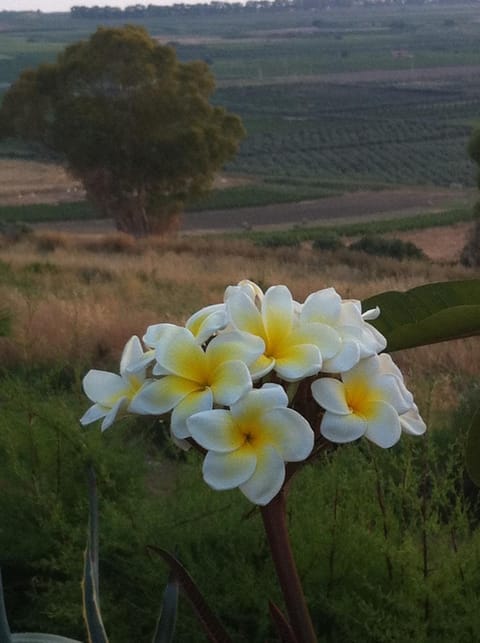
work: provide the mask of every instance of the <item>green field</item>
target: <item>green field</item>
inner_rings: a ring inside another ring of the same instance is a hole
[[[466,145],[480,114],[480,72],[469,78],[465,65],[480,65],[475,4],[470,5],[351,8],[347,9],[246,12],[203,15],[200,10],[190,15],[166,15],[147,19],[133,18],[129,21],[146,25],[152,34],[174,45],[181,60],[202,59],[209,63],[219,85],[213,99],[241,116],[248,132],[236,159],[225,169],[271,183],[266,187],[230,190],[213,198],[213,207],[231,207],[312,198],[332,193],[325,186],[331,181],[345,189],[383,185],[414,184],[474,186],[476,171],[466,152]],[[97,20],[72,18],[67,14],[3,14],[0,41],[0,88],[6,88],[24,68],[52,59],[66,44],[85,37],[97,27]],[[16,148],[11,142],[1,142],[0,156],[38,157],[39,149]],[[125,18],[102,21],[110,25],[124,24]],[[418,76],[419,68],[437,69]],[[371,75],[355,77],[355,72],[367,72]],[[348,77],[327,75],[347,72]],[[202,201],[197,208],[211,207]],[[374,71],[387,72],[377,78]]]

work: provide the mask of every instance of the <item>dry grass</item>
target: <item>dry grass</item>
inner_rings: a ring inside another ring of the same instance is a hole
[[[15,320],[13,337],[0,346],[0,353],[3,363],[25,362],[72,361],[99,367],[116,362],[123,345],[132,334],[143,335],[146,325],[163,321],[183,323],[191,313],[203,306],[221,301],[225,287],[244,278],[252,279],[264,287],[278,283],[287,283],[297,300],[302,300],[312,291],[332,285],[345,297],[361,298],[390,289],[402,290],[428,282],[473,277],[472,271],[459,265],[445,265],[428,262],[403,262],[344,251],[337,253],[320,253],[309,248],[266,249],[257,247],[248,241],[207,238],[150,239],[139,243],[124,235],[103,236],[43,234],[0,248],[0,295],[5,306],[12,310]],[[480,341],[468,340],[408,352],[398,357],[408,376],[463,372],[467,376],[479,376]]]

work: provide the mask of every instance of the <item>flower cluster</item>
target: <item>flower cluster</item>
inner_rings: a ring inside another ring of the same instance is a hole
[[[203,478],[213,489],[230,489],[238,487],[253,503],[267,505],[281,489],[286,477],[286,463],[305,461],[313,453],[318,442],[346,443],[364,436],[383,448],[395,445],[402,432],[418,435],[425,431],[425,425],[396,365],[384,351],[387,340],[369,323],[379,315],[378,309],[362,312],[360,301],[343,299],[332,287],[310,294],[303,304],[295,301],[286,285],[273,286],[264,292],[250,280],[226,289],[223,303],[203,308],[188,319],[184,327],[165,323],[149,326],[143,338],[144,349],[136,335],[130,339],[123,352],[119,375],[96,370],[89,371],[83,380],[84,392],[95,403],[80,420],[84,425],[102,418],[102,430],[108,428],[120,413],[161,415],[170,413],[171,438],[181,447],[199,446],[206,454],[203,464]]]

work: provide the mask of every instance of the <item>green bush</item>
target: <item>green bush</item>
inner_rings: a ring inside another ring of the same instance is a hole
[[[323,251],[321,250],[335,251],[344,246],[338,234],[328,232],[323,235],[315,238],[312,244],[312,249]]]
[[[374,236],[365,236],[348,247],[352,250],[360,251],[371,255],[392,257],[399,260],[408,259],[425,259],[425,255],[421,249],[411,242],[406,242],[399,239],[390,239]]]
[[[148,552],[149,543],[177,552],[236,642],[274,640],[268,617],[268,599],[282,605],[258,511],[236,490],[221,493],[210,490],[201,480],[201,456],[171,449],[165,424],[148,418],[121,421],[102,435],[97,428],[80,429],[77,419],[86,407],[76,373],[37,372],[0,380],[0,489],[0,510],[4,518],[0,530],[0,563],[4,571],[7,606],[13,630],[48,631],[84,639],[81,611],[80,583],[87,517],[86,464],[93,461],[97,473],[100,504],[100,588],[105,624],[113,642],[149,642],[167,577],[163,562]],[[466,488],[463,463],[464,419],[475,403],[478,388],[467,397],[454,418],[430,429],[424,438],[404,437],[394,449],[383,451],[362,442],[338,448],[302,470],[294,480],[288,511],[294,549],[320,641],[336,643],[399,643],[404,641],[469,642],[480,627],[478,561],[479,541],[477,496]],[[205,641],[187,602],[181,599],[176,641]]]

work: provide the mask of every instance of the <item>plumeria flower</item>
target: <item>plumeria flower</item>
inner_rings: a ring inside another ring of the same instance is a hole
[[[132,364],[136,364],[143,357],[143,350],[138,336],[133,336],[127,343],[123,352],[120,365],[120,375],[98,370],[90,370],[83,379],[83,389],[89,399],[94,403],[80,419],[81,425],[86,425],[104,417],[101,427],[102,431],[111,426],[118,414],[128,411],[132,401],[145,382],[145,369],[132,373],[129,368]]]
[[[227,317],[225,303],[207,306],[194,314],[187,320],[185,326],[196,338],[197,344],[202,344],[212,337],[220,330],[225,328],[228,320]]]
[[[239,291],[244,292],[252,300],[255,305],[259,308],[261,307],[261,303],[264,297],[264,294],[262,290],[257,284],[250,280],[246,279],[241,281],[235,286],[228,286],[225,291],[224,301],[227,301],[229,297]]]
[[[156,346],[155,355],[157,363],[153,370],[154,375],[159,373],[162,377],[145,385],[136,397],[131,407],[134,412],[142,414],[162,414],[173,410],[171,421],[171,429],[174,436],[180,440],[190,436],[186,422],[187,418],[192,414],[211,409],[215,403],[224,406],[234,403],[252,387],[251,377],[248,366],[255,361],[264,349],[263,341],[258,338],[239,332],[226,333],[213,338],[204,350],[197,342],[195,337],[187,328],[171,326],[162,335]]]
[[[322,378],[313,382],[311,389],[315,400],[325,411],[320,428],[322,435],[332,442],[343,443],[355,440],[364,435],[379,446],[386,448],[393,446],[400,438],[402,427],[400,417],[413,411],[413,398],[404,385],[403,380],[399,375],[400,371],[381,356],[372,356],[361,361],[349,371],[341,374],[341,381],[333,378]],[[405,427],[408,422],[408,417],[404,418]]]
[[[187,421],[189,430],[196,442],[208,451],[203,464],[203,477],[213,489],[224,490],[238,487],[251,502],[260,505],[267,505],[280,490],[285,480],[285,462],[305,460],[311,452],[314,444],[314,434],[308,422],[297,412],[287,407],[288,401],[287,395],[280,385],[266,383],[262,388],[249,391],[228,410],[216,409],[192,415]]]
[[[273,370],[285,381],[296,381],[320,372],[323,359],[332,357],[339,351],[340,341],[338,333],[330,327],[322,323],[301,323],[291,294],[286,286],[280,285],[269,288],[257,306],[253,300],[242,290],[235,291],[227,299],[226,303],[232,325],[236,328],[261,338],[265,344],[265,350],[263,354],[251,368],[254,378],[262,377]]]
[[[362,315],[360,302],[353,300],[343,301],[334,288],[326,288],[309,295],[302,306],[301,319],[304,323],[320,322],[329,326],[337,332],[341,340],[336,354],[329,358],[323,358],[322,371],[330,373],[337,373],[349,370],[362,358],[370,356],[385,348],[387,342],[371,325],[366,322],[365,318],[372,319],[379,315],[379,309],[374,309]]]

